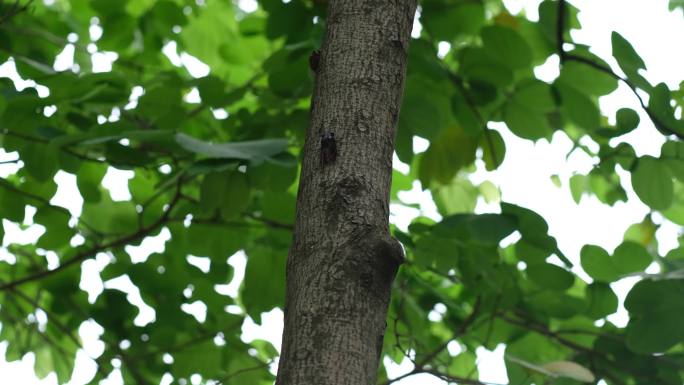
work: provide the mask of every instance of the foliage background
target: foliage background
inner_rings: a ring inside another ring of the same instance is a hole
[[[267,341],[244,343],[237,333],[247,314],[258,322],[261,312],[282,304],[282,264],[291,234],[297,158],[307,120],[311,79],[305,59],[321,38],[323,17],[321,4],[265,2],[249,16],[228,2],[210,1],[205,5],[166,1],[125,3],[73,1],[34,5],[0,24],[3,61],[11,56],[20,75],[46,87],[19,89],[5,80],[0,101],[3,149],[16,154],[16,173],[3,179],[0,200],[4,227],[39,225],[48,229],[33,246],[4,237],[8,254],[2,269],[2,338],[8,342],[6,356],[9,361],[35,351],[37,376],[54,370],[61,383],[70,377],[74,354],[82,345],[78,330],[89,319],[104,327],[95,383],[119,365],[125,383],[157,383],[165,371],[180,380],[198,372],[205,379],[256,383],[273,381],[265,366],[277,353]],[[532,69],[558,51],[557,2],[541,2],[538,23],[510,14],[496,1],[424,1],[421,38],[412,42],[406,94],[400,124],[397,154],[410,167],[408,175],[395,172],[394,211],[417,205],[399,199],[398,191],[410,189],[415,178],[430,190],[440,217],[420,217],[394,231],[407,248],[409,260],[398,281],[385,350],[394,361],[414,361],[417,371],[432,372],[446,378],[478,378],[474,350],[505,343],[510,383],[567,383],[581,379],[581,371],[547,365],[561,360],[577,362],[612,384],[636,382],[681,383],[682,300],[681,249],[659,249],[654,235],[657,227],[682,224],[681,190],[681,92],[677,85],[650,85],[638,55],[616,34],[612,39],[615,72],[637,88],[660,132],[648,125],[648,115],[626,109],[600,116],[596,99],[619,86],[602,61],[580,44],[570,45],[560,77],[535,81]],[[655,212],[627,229],[625,243],[609,254],[596,246],[582,247],[580,262],[548,235],[546,222],[531,211],[500,202],[497,185],[476,180],[484,168],[495,169],[513,140],[497,122],[503,122],[519,137],[536,140],[558,136],[592,160],[592,167],[558,183],[570,185],[574,199],[594,199],[617,207],[628,198],[648,204]],[[107,281],[126,274],[156,315],[144,326],[129,298],[112,287],[89,297],[79,286],[85,271]],[[645,279],[631,290],[626,303],[631,320],[625,327],[604,320],[619,304],[609,283],[634,274]],[[83,203],[78,211],[57,208],[55,175],[74,175]],[[101,185],[110,165],[135,172],[128,183],[131,198],[116,202]],[[245,279],[237,295],[220,295],[213,286],[231,281],[232,269],[226,258],[241,248],[247,256]],[[169,41],[210,66],[209,77],[173,65],[160,51]],[[640,124],[649,136],[664,139],[663,151],[643,154],[630,147],[629,132]],[[170,235],[165,247],[140,262],[130,245],[161,232]],[[56,55],[72,49],[77,70],[51,68]],[[89,74],[96,56],[116,57],[110,72]],[[200,322],[182,310],[184,304],[206,305],[206,319]],[[415,155],[412,134],[429,140],[430,148]],[[572,271],[584,277],[582,281],[564,268],[562,249],[576,264]],[[568,21],[560,27],[579,27],[574,8],[567,4]],[[473,216],[478,200],[496,214]],[[451,49],[440,61],[438,41],[451,42]],[[86,268],[88,259],[97,256],[102,272]],[[446,342],[458,336],[459,349],[447,349]],[[103,34],[90,34],[95,16]],[[20,285],[6,284],[26,277],[37,277]],[[655,263],[652,277],[642,270]],[[235,142],[258,140],[245,146]]]

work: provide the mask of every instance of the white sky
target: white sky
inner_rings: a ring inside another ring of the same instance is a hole
[[[587,173],[596,161],[577,151],[566,162],[565,157],[572,144],[563,134],[556,134],[551,143],[543,140],[535,144],[515,137],[502,125],[492,124],[506,140],[507,152],[503,165],[495,172],[477,172],[472,179],[475,184],[488,180],[500,187],[503,200],[533,209],[549,222],[550,233],[557,238],[561,250],[579,267],[579,248],[588,243],[600,245],[610,251],[621,243],[624,232],[629,225],[641,221],[649,211],[636,197],[630,187],[629,174],[623,173],[623,185],[628,192],[630,202],[608,207],[595,198],[584,196],[578,206],[572,199],[566,183],[573,172]],[[646,76],[652,83],[665,82],[673,89],[684,79],[684,51],[672,44],[684,34],[684,22],[681,11],[667,12],[667,0],[570,0],[581,12],[582,30],[573,32],[575,42],[591,45],[593,51],[617,68],[611,57],[610,34],[616,30],[630,41],[645,61],[648,69]],[[630,91],[622,85],[616,92],[600,99],[601,109],[610,117],[620,107],[628,106],[640,112],[642,124],[638,129],[621,139],[631,143],[638,154],[658,155],[663,140],[639,107]],[[95,323],[85,323],[80,330],[86,351],[80,351],[74,377],[69,385],[86,384],[94,374],[94,361],[90,358],[100,355],[104,346],[96,337],[102,332]],[[141,308],[135,322],[139,326],[154,320],[154,310],[143,303],[138,292],[125,277],[104,283],[96,279],[82,280],[81,287],[88,292],[91,302],[105,287],[118,288],[128,293],[130,301]],[[7,343],[0,343],[0,372],[14,384],[37,385],[53,385],[57,383],[54,373],[40,382],[33,374],[33,354],[28,354],[20,361],[8,363],[3,359]],[[263,315],[263,325],[259,326],[248,320],[242,327],[242,337],[246,342],[258,338],[270,340],[279,348],[282,328],[282,311],[275,310]],[[503,359],[503,345],[492,352],[482,349],[477,352],[481,382],[507,383]],[[415,189],[401,195],[403,200],[420,202],[422,210],[392,208],[392,221],[401,227],[405,226],[418,214],[439,218],[434,206],[427,195]],[[61,172],[55,177],[60,189],[51,203],[66,207],[78,217],[81,204],[73,175]],[[163,50],[174,65],[183,66],[195,77],[207,75],[209,68],[190,55],[177,52],[175,43],[170,43]],[[110,169],[102,183],[117,201],[129,198],[125,180],[133,176],[131,172]],[[45,230],[36,224],[23,231],[5,220],[5,246],[11,242],[33,243]],[[126,248],[136,260],[143,261],[150,252],[163,250],[163,243],[170,235],[166,231],[156,237],[146,239],[142,246]],[[680,228],[667,222],[658,230],[659,252],[664,253],[677,246],[676,238]],[[235,295],[243,275],[245,256],[239,253],[230,260],[236,271],[235,279],[220,291]],[[512,14],[524,9],[532,19],[536,19],[536,9],[541,0],[503,0]],[[106,254],[101,254],[83,264],[83,276],[91,277],[105,266],[109,258]],[[115,54],[97,52],[93,45],[93,60],[95,67],[103,71],[109,70]],[[396,383],[402,385],[428,385],[445,383],[427,375],[417,375]],[[36,84],[18,79],[12,62],[0,65],[0,75],[12,78],[22,88]],[[55,70],[72,68],[73,47],[67,47],[55,64]],[[537,70],[537,75],[544,80],[552,80],[557,70],[557,59]],[[636,279],[625,279],[612,285],[622,300]],[[402,365],[389,365],[390,376],[394,377],[413,369],[406,359]],[[628,316],[622,306],[619,312],[608,318],[612,322],[624,327]],[[204,311],[201,304],[195,303],[186,310],[202,320]],[[0,165],[0,177],[16,172],[16,165]],[[121,385],[120,373],[115,373],[103,385]],[[497,209],[480,201],[477,208],[478,213]],[[252,0],[240,0],[243,9],[254,9],[256,3]],[[563,183],[561,189],[555,186],[549,177],[556,173]],[[16,158],[16,154],[6,154],[0,150],[0,160]],[[0,249],[0,259],[13,259],[5,250]],[[413,146],[424,149],[425,142],[417,138]],[[56,265],[56,255],[47,255],[49,262]],[[196,258],[191,261],[201,266],[206,261]],[[90,34],[97,37],[101,32],[94,28]],[[47,95],[47,90],[39,87],[40,95]],[[200,378],[192,378],[192,384],[199,383]],[[584,279],[589,280],[583,272],[576,270]]]

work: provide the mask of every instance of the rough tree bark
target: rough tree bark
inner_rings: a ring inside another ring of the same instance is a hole
[[[287,287],[282,351],[276,384],[284,385],[370,385],[375,383],[380,358],[392,283],[403,257],[401,245],[389,235],[389,199],[394,141],[406,69],[406,57],[417,0],[329,0],[326,32],[317,68],[310,123],[306,139],[298,196],[294,237],[287,261]],[[336,160],[321,155],[321,136],[333,132],[337,149]]]

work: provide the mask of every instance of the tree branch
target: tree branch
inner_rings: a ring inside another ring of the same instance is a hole
[[[452,341],[457,337],[464,334],[477,317],[481,303],[481,297],[478,296],[473,306],[471,313],[464,320],[452,337],[443,343],[437,348],[417,362],[413,360],[405,353],[403,354],[414,363],[415,368],[410,372],[390,380],[385,381],[382,385],[388,385],[407,377],[417,374],[425,373],[437,375],[429,371],[434,371],[431,369],[426,369],[425,366],[444,350],[448,345]],[[473,382],[465,382],[470,380],[459,378],[457,382],[465,384],[473,383],[474,384],[483,384],[479,381]],[[395,334],[396,332],[396,323],[398,317],[395,321]],[[398,342],[398,335],[394,337]],[[404,351],[400,346],[400,350]]]
[[[69,210],[63,207],[54,205],[51,204],[48,199],[42,197],[23,190],[15,186],[11,183],[7,181],[3,178],[0,178],[0,187],[7,189],[23,196],[29,199],[39,202],[44,205],[65,215],[69,219],[73,218]],[[78,223],[82,225],[95,234],[102,236],[104,234],[97,230],[91,225],[84,221],[79,218]]]
[[[179,178],[176,194],[170,202],[165,212],[160,216],[158,220],[148,226],[144,227],[133,233],[101,245],[97,245],[88,249],[78,253],[61,264],[57,268],[50,270],[44,270],[34,274],[6,283],[0,285],[0,291],[8,290],[23,284],[41,279],[61,271],[98,253],[108,249],[126,245],[131,242],[143,237],[168,221],[171,212],[178,201],[180,195],[181,183]]]
[[[566,10],[566,0],[559,0],[558,4],[557,39],[557,49],[561,65],[567,61],[573,61],[587,65],[597,70],[605,73],[628,86],[638,100],[642,108],[647,114],[656,127],[667,134],[676,136],[679,140],[684,140],[684,134],[680,133],[664,124],[649,108],[637,91],[637,87],[629,80],[617,74],[610,68],[583,57],[565,52],[563,45],[564,41],[563,34]]]
[[[19,5],[21,1],[17,0],[12,5],[8,7],[8,12],[4,15],[0,16],[0,25],[6,22],[13,17],[22,12],[26,11],[33,1],[34,0],[29,0],[23,5]],[[4,4],[0,3],[0,7]]]
[[[566,58],[566,54],[564,48],[564,31],[565,27],[566,7],[566,0],[559,0],[558,4],[557,15],[557,23],[556,34],[557,50],[559,55],[560,63],[563,64]]]
[[[21,291],[17,290],[16,288],[12,288],[8,291],[33,306],[35,309],[39,309],[45,313],[48,318],[48,322],[52,322],[58,330],[59,330],[64,334],[77,346],[81,349],[83,349],[81,342],[65,325],[61,323],[56,315],[49,310],[40,305],[40,304]],[[102,377],[106,377],[107,373],[102,370],[101,365],[98,358],[91,357],[96,363],[96,370]]]

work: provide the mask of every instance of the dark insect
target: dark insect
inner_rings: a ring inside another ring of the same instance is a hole
[[[320,50],[314,50],[309,57],[309,63],[311,70],[315,73],[319,72],[318,71],[319,64],[320,60],[320,54],[321,56]]]
[[[321,136],[320,158],[322,165],[333,163],[336,159],[337,155],[337,145],[335,140],[335,136],[333,132],[325,131]]]

